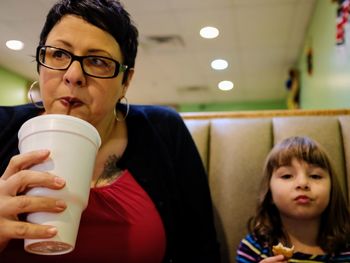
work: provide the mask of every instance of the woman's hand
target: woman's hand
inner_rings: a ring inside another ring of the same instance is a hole
[[[18,215],[22,213],[26,213],[42,211],[49,212],[61,212],[66,208],[66,204],[61,200],[45,197],[38,197],[21,195],[31,188],[36,187],[45,187],[53,189],[61,189],[65,184],[64,180],[58,177],[45,172],[27,170],[32,166],[40,163],[46,160],[50,153],[46,150],[41,150],[17,155],[12,157],[4,173],[0,178],[0,252],[4,249],[10,239],[43,238],[49,238],[55,236],[58,231],[54,227],[34,224],[18,221]]]
[[[276,255],[278,256],[274,256],[266,258],[263,260],[258,263],[286,263],[289,261],[282,255]]]

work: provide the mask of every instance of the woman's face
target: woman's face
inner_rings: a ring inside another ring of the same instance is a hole
[[[59,71],[40,66],[40,84],[41,94],[45,108],[46,113],[53,114],[65,114],[75,116],[85,120],[93,124],[96,128],[101,129],[110,124],[114,117],[113,111],[116,103],[125,93],[132,75],[130,74],[129,80],[122,85],[122,81],[124,73],[120,72],[115,78],[105,79],[97,78],[85,75],[82,69],[79,61],[74,61],[67,70]],[[117,61],[123,63],[121,51],[119,45],[111,35],[95,26],[76,16],[68,15],[62,18],[52,29],[47,38],[45,45],[56,47],[66,50],[75,55],[82,56],[92,55],[108,57]]]
[[[273,202],[280,212],[282,220],[285,218],[301,220],[319,219],[321,215],[328,205],[330,199],[331,185],[331,181],[329,173],[325,170],[321,168],[293,158],[290,166],[281,166],[273,172],[270,182],[270,186]]]

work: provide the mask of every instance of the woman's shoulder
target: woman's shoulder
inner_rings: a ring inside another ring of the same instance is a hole
[[[130,108],[130,114],[141,114],[145,115],[149,117],[160,117],[179,116],[179,114],[175,109],[168,106],[152,105],[131,105]]]
[[[165,106],[151,105],[131,105],[130,108],[129,116],[133,119],[143,119],[147,120],[154,125],[161,124],[167,124],[171,127],[173,125],[177,125],[183,121],[179,113],[174,109],[170,107]]]
[[[28,104],[24,104],[8,106],[0,105],[0,114],[5,114],[18,113],[22,112],[24,113],[33,112],[37,112],[40,110],[34,106],[34,105],[30,103]]]
[[[29,104],[22,104],[24,105],[6,106],[0,106],[0,125],[5,124],[7,124],[6,125],[10,123],[10,121],[20,122],[27,119],[37,115],[39,113],[39,109],[34,106],[35,105]]]

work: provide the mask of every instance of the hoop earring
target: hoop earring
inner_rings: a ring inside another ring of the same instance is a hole
[[[27,95],[31,102],[35,107],[39,109],[43,109],[44,107],[43,105],[37,104],[38,103],[34,101],[32,94],[34,86],[38,84],[40,82],[38,81],[34,81],[31,85],[28,91]]]
[[[123,98],[125,100],[126,110],[125,116],[121,119],[119,119],[117,113],[116,108],[114,108],[114,112],[115,118],[118,122],[125,121],[125,120],[127,117],[129,113],[129,110],[130,106],[126,97],[124,95],[123,97],[119,99],[117,104],[122,103],[120,102]]]

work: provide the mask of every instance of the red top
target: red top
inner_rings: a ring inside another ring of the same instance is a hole
[[[101,262],[106,263],[110,262],[129,263],[161,263],[165,253],[166,240],[164,228],[159,214],[150,198],[147,194],[138,184],[129,172],[125,171],[118,179],[111,184],[106,186],[91,189],[87,209],[83,212],[75,249],[70,253],[64,255],[54,256],[43,256],[31,254],[24,251],[23,244],[23,240],[12,240],[4,251],[0,255],[0,262],[24,262],[28,263],[33,262],[37,263],[44,262],[62,262],[66,263],[73,262]]]

